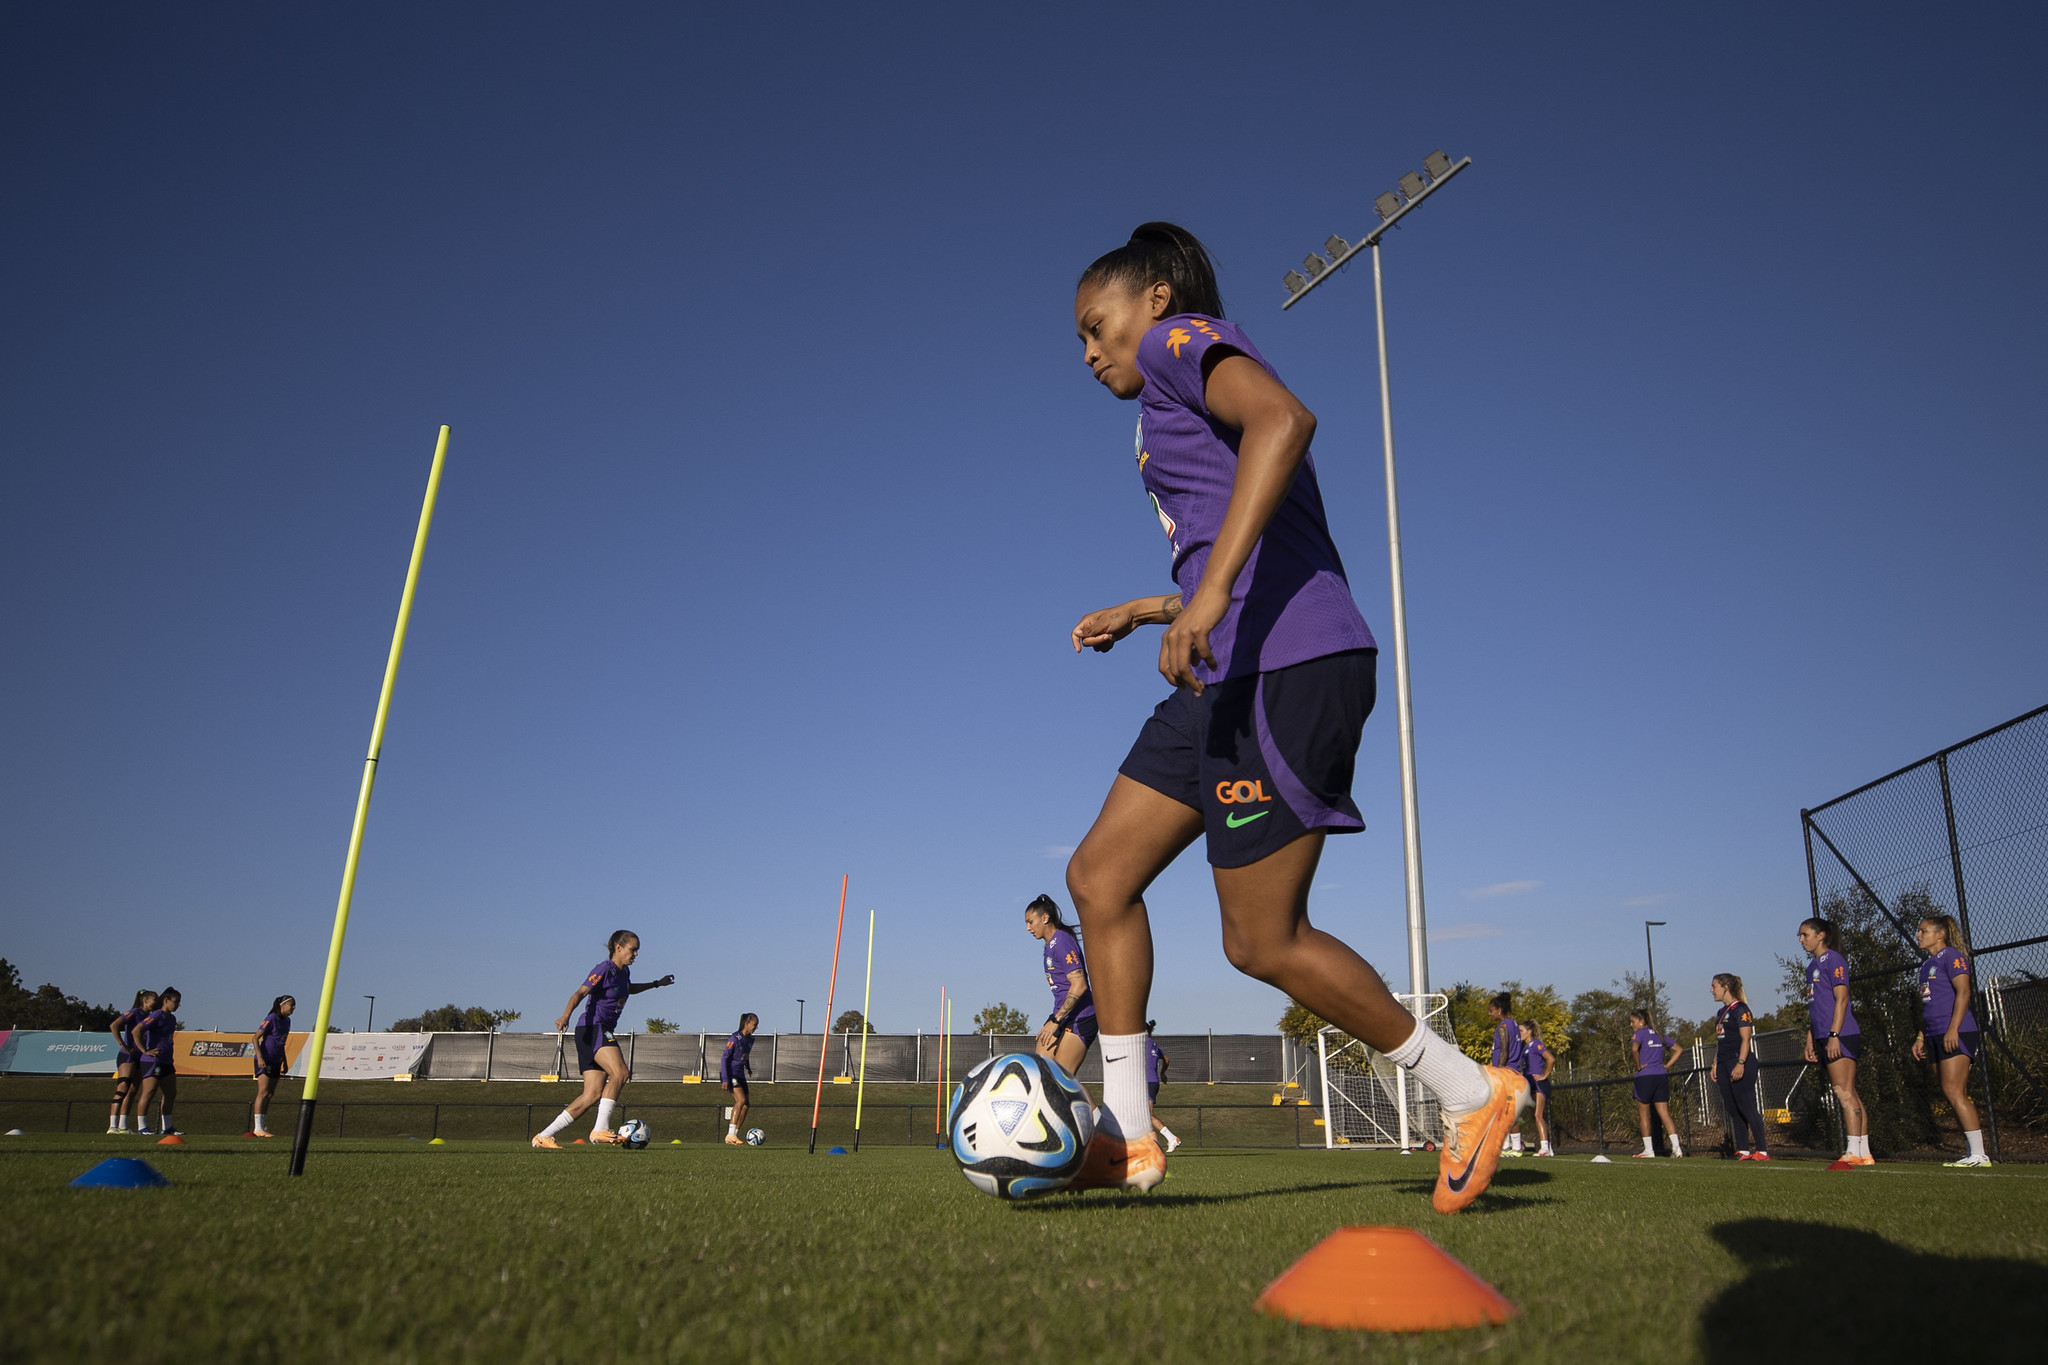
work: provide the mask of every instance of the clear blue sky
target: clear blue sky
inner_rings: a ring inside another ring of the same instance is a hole
[[[1083,611],[1168,587],[1168,553],[1129,459],[1133,413],[1090,381],[1071,330],[1074,277],[1145,218],[1180,220],[1211,244],[1228,308],[1322,420],[1315,455],[1359,603],[1385,638],[1388,596],[1368,273],[1359,268],[1284,315],[1280,275],[1330,232],[1362,233],[1373,197],[1436,146],[1475,160],[1387,249],[1434,977],[1591,987],[1641,965],[1646,915],[1682,1014],[1705,1015],[1709,972],[1772,980],[1806,902],[1797,810],[2042,701],[2048,690],[2048,464],[2043,451],[2043,19],[2035,8],[1119,6],[803,8],[684,18],[681,7],[95,5],[0,10],[0,562],[7,758],[0,786],[0,955],[96,1001],[176,982],[194,1024],[250,1028],[277,992],[316,997],[362,753],[436,426],[456,432],[377,789],[336,1021],[451,1002],[516,1008],[543,1027],[618,926],[643,934],[642,972],[680,977],[638,1010],[721,1031],[751,1008],[771,1031],[821,1019],[838,875],[853,879],[840,1004],[858,1001],[859,927],[879,908],[876,1024],[932,1028],[938,988],[1042,1011],[1047,998],[1020,908],[1050,890],[1161,685],[1149,645],[1075,658],[1065,637]],[[1367,834],[1331,841],[1314,912],[1399,980],[1405,977],[1392,687],[1360,756]],[[1224,963],[1206,866],[1191,853],[1155,889],[1161,1028],[1270,1029],[1283,1001]]]

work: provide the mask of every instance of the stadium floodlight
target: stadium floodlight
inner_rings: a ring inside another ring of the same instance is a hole
[[[1666,927],[1667,921],[1645,921],[1646,957],[1648,971],[1649,999],[1646,1006],[1646,1010],[1653,1013],[1656,1008],[1656,996],[1654,970],[1654,956],[1650,930],[1654,927]],[[1652,1018],[1649,1022],[1655,1028],[1655,1022]]]
[[[1349,248],[1349,243],[1339,235],[1333,234],[1325,242],[1324,249],[1333,259],[1343,255]]]
[[[1330,268],[1330,262],[1318,254],[1312,253],[1302,261],[1302,267],[1311,280],[1317,279]]]
[[[1332,258],[1310,257],[1323,267],[1298,284],[1293,271],[1284,280],[1291,294],[1281,307],[1289,309],[1361,251],[1370,249],[1372,253],[1391,579],[1392,615],[1402,787],[1410,997],[1418,1001],[1429,993],[1426,935],[1407,632],[1383,287],[1379,247],[1381,236],[1472,162],[1468,156],[1454,163],[1440,148],[1424,160],[1426,175],[1410,171],[1401,177],[1399,190],[1380,194],[1373,204],[1381,222],[1353,245],[1333,236],[1325,245]]]
[[[1309,283],[1308,279],[1297,270],[1289,270],[1282,279],[1290,294],[1298,293]]]
[[[803,1013],[805,1002],[805,998],[796,998],[799,1008],[799,1026],[798,1033],[800,1037],[803,1032]]]
[[[366,1032],[374,1032],[374,1002],[376,997],[372,995],[365,995],[364,998],[369,1001],[368,1017],[366,1021]]]

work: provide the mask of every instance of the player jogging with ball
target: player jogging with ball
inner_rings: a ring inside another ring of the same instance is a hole
[[[639,937],[631,931],[617,930],[608,939],[608,957],[596,965],[572,995],[555,1025],[557,1032],[565,1030],[578,1002],[587,999],[584,1015],[574,1035],[584,1090],[530,1144],[537,1149],[559,1149],[553,1137],[596,1103],[598,1112],[589,1141],[619,1145],[622,1138],[611,1128],[611,1117],[629,1075],[614,1033],[628,996],[674,983],[673,974],[650,983],[632,984],[629,970],[640,949]]]
[[[1198,239],[1173,224],[1146,223],[1082,274],[1074,314],[1088,368],[1117,399],[1139,401],[1137,470],[1168,540],[1177,593],[1134,600],[1085,615],[1072,631],[1072,647],[1107,651],[1139,625],[1164,625],[1157,668],[1175,689],[1143,725],[1093,825],[1068,864],[1067,882],[1090,948],[1103,1063],[1103,1109],[1076,1187],[1154,1188],[1165,1176],[1165,1157],[1151,1131],[1144,1025],[1154,957],[1144,891],[1186,847],[1205,838],[1229,961],[1407,1067],[1439,1099],[1447,1128],[1434,1202],[1445,1213],[1466,1207],[1492,1180],[1503,1139],[1529,1098],[1526,1078],[1503,1068],[1482,1068],[1403,1009],[1368,962],[1308,921],[1307,900],[1325,836],[1364,828],[1350,791],[1359,736],[1375,701],[1376,644],[1355,605],[1327,524],[1309,446],[1316,422],[1237,327],[1225,320],[1210,258]]]
[[[1971,987],[1970,962],[1959,924],[1952,916],[1941,914],[1921,918],[1917,931],[1917,943],[1928,956],[1919,968],[1924,1030],[1911,1046],[1914,1060],[1935,1062],[1942,1089],[1962,1126],[1969,1151],[1964,1158],[1944,1165],[1966,1168],[1992,1165],[1985,1148],[1978,1112],[1968,1092],[1969,1071],[1982,1037],[1970,1008]]]
[[[741,1016],[738,1027],[726,1040],[721,1058],[719,1075],[721,1087],[732,1100],[730,1121],[725,1141],[727,1145],[745,1145],[741,1136],[743,1124],[750,1106],[750,1093],[748,1078],[751,1074],[751,1051],[754,1034],[758,1026],[758,1015],[748,1012]]]

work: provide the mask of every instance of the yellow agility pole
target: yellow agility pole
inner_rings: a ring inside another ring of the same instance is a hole
[[[316,1020],[307,1053],[308,1060],[297,1127],[289,1162],[289,1175],[302,1176],[316,1105],[323,1057],[369,807],[395,683],[450,437],[450,428],[444,425],[440,428],[377,706],[350,836]]]
[[[868,1039],[872,1029],[869,1013],[870,1009],[875,918],[875,910],[871,908],[868,940],[866,974],[864,985],[862,1016],[863,1024],[863,1039],[856,1092],[856,1113],[854,1139],[854,1151],[858,1153],[860,1145]]]

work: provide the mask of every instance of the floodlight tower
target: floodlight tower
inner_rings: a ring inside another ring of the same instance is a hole
[[[1427,156],[1422,171],[1404,173],[1394,190],[1379,195],[1374,206],[1381,222],[1355,245],[1334,234],[1323,244],[1330,257],[1312,251],[1299,270],[1289,270],[1283,278],[1289,294],[1282,310],[1292,307],[1360,251],[1370,248],[1373,267],[1391,577],[1392,615],[1402,787],[1409,975],[1414,1011],[1420,1019],[1426,1011],[1422,997],[1429,992],[1426,934],[1407,633],[1380,246],[1381,236],[1472,162],[1468,156],[1455,163],[1440,149]]]

